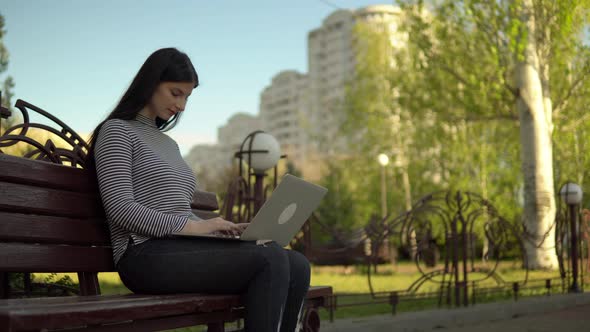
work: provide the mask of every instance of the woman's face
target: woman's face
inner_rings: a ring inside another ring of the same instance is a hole
[[[190,82],[162,82],[157,87],[149,102],[141,112],[145,115],[153,119],[158,117],[166,121],[170,119],[176,113],[184,111],[187,100],[191,93],[194,87],[194,83]]]

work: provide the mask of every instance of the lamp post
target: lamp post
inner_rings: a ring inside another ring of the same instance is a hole
[[[242,175],[242,160],[244,160],[249,167],[246,176],[248,180],[248,188],[251,188],[251,176],[255,177],[254,190],[253,195],[249,197],[253,202],[253,211],[252,215],[256,214],[264,202],[264,177],[268,169],[275,167],[275,185],[277,174],[276,166],[281,156],[281,152],[279,143],[271,134],[259,130],[251,133],[245,138],[239,150],[235,155],[239,160],[240,175]]]
[[[389,162],[389,157],[385,154],[382,153],[378,155],[378,161],[381,166],[381,214],[382,218],[385,218],[387,214],[387,201],[385,169]]]
[[[569,292],[580,292],[577,279],[578,277],[578,237],[577,235],[578,227],[577,223],[578,219],[578,209],[583,197],[583,192],[579,185],[572,183],[567,183],[560,189],[560,195],[568,206],[568,209],[570,221],[570,252],[572,268],[572,282]]]

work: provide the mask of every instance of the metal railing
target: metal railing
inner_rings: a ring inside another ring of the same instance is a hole
[[[329,318],[332,323],[335,318],[335,312],[339,309],[352,307],[382,305],[389,305],[391,314],[395,315],[400,311],[418,311],[414,309],[422,310],[432,308],[445,308],[460,307],[464,304],[457,305],[450,299],[453,295],[451,294],[452,288],[443,286],[438,291],[430,292],[410,292],[406,290],[383,291],[370,293],[338,294],[331,296],[325,308],[328,312]],[[500,301],[512,299],[514,301],[534,296],[547,296],[568,293],[568,282],[563,278],[550,278],[546,279],[529,279],[525,286],[518,282],[508,282],[504,286],[486,287],[478,287],[475,282],[469,287],[464,287],[462,291],[469,291],[470,305]]]

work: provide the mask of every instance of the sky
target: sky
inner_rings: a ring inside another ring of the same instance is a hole
[[[307,71],[307,32],[321,26],[323,20],[337,9],[355,9],[374,4],[386,4],[392,2],[375,0],[106,0],[0,0],[0,13],[5,19],[4,43],[10,54],[8,70],[0,75],[0,81],[10,74],[15,82],[13,103],[18,99],[23,99],[57,116],[81,135],[87,135],[103,120],[114,107],[149,54],[162,47],[176,47],[190,57],[199,75],[200,86],[192,93],[180,123],[167,133],[177,141],[184,156],[194,144],[216,142],[218,129],[236,112],[258,114],[260,93],[281,70]]]

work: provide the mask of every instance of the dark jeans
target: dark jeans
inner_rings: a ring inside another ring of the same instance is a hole
[[[245,325],[246,331],[264,332],[269,331],[276,332],[280,324],[280,331],[294,331],[296,327],[305,296],[309,287],[310,275],[309,261],[303,255],[295,251],[285,249],[273,242],[258,246],[253,242],[200,238],[164,238],[149,240],[141,244],[129,247],[117,265],[119,274],[124,284],[135,293],[160,294],[183,293],[243,294],[246,308]]]

